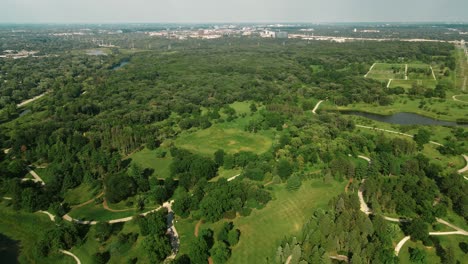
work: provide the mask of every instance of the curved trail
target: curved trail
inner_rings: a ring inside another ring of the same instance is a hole
[[[109,207],[106,199],[105,198],[103,202],[102,205],[103,203],[103,207],[106,211],[107,210],[111,212],[124,212],[134,210],[132,209],[113,209]]]
[[[104,192],[102,192],[95,197],[87,201],[77,205],[71,206],[69,207],[72,208],[79,208],[89,204],[93,202],[98,198],[99,198],[104,195]]]
[[[405,243],[409,240],[410,240],[410,236],[407,236],[405,237],[399,242],[395,248],[395,255],[398,256],[401,249]]]
[[[465,101],[455,98],[462,95],[454,95],[453,97],[452,95],[452,99],[455,101],[464,103],[468,103],[467,101]]]
[[[356,127],[369,129],[386,132],[396,134],[413,138],[414,136],[409,134],[403,133],[396,131],[389,130],[372,127],[360,125],[356,125]],[[465,167],[459,170],[458,171],[459,174],[461,174],[467,171],[468,171],[468,156],[466,155],[462,155],[466,162],[467,163]],[[440,143],[432,141],[429,141],[429,143],[434,145],[441,146],[443,147],[444,145]],[[468,177],[464,176],[464,180],[468,180]]]
[[[55,216],[47,211],[43,211],[41,210],[37,212],[42,213],[48,215],[51,221],[55,221]]]
[[[313,114],[318,114],[316,112],[318,109],[320,105],[320,104],[324,102],[323,100],[320,100],[315,106],[313,110],[312,111]]]
[[[65,250],[60,250],[61,253],[68,255],[72,257],[73,257],[77,264],[81,264],[81,262],[79,258],[77,256],[70,252]]]

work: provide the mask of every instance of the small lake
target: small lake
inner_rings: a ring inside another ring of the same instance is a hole
[[[16,241],[0,233],[0,257],[1,263],[8,264],[14,264],[19,263],[18,259],[20,252],[20,245],[19,241]]]
[[[129,61],[123,61],[121,62],[117,65],[116,65],[111,68],[112,70],[116,70],[121,68],[126,65],[129,64]]]
[[[404,112],[398,113],[391,115],[382,115],[376,114],[357,111],[341,111],[343,114],[359,116],[386,123],[404,125],[428,125],[451,126],[465,126],[467,125],[455,123],[457,122],[446,121],[434,119],[413,113],[408,113]]]

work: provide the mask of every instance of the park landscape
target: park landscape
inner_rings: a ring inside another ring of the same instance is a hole
[[[0,233],[21,244],[16,256],[20,263],[423,263],[462,263],[468,251],[466,218],[467,140],[468,99],[463,80],[467,77],[468,64],[459,42],[387,42],[345,43],[265,40],[256,38],[178,42],[168,47],[167,40],[127,34],[133,42],[116,42],[113,35],[98,35],[126,48],[96,48],[93,37],[78,42],[79,48],[59,51],[59,59],[47,58],[49,64],[36,58],[20,60],[0,60],[2,92],[12,90],[11,83],[22,81],[25,86],[15,86],[20,92],[2,98],[0,114],[0,172],[1,176]],[[351,110],[384,115],[406,112],[451,122],[449,126],[388,123],[344,113]],[[34,92],[20,91],[33,83],[23,71],[30,71],[40,84]],[[38,47],[47,50],[66,44],[68,40],[56,40]],[[54,70],[39,75],[47,67]]]

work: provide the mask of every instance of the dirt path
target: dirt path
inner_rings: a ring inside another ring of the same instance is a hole
[[[106,199],[104,199],[103,203],[103,207],[104,209],[109,211],[112,212],[122,212],[131,211],[134,209],[113,209],[108,206],[108,203]]]
[[[77,264],[81,264],[81,262],[79,258],[77,256],[70,252],[65,250],[60,250],[61,253],[68,255],[72,257],[73,257]]]
[[[437,80],[433,69],[431,65],[430,67],[432,74],[434,80]]]
[[[77,205],[71,206],[70,206],[72,209],[77,208],[79,208],[89,204],[93,202],[97,199],[104,195],[104,192],[102,192],[95,197],[83,203]]]
[[[289,264],[292,258],[292,255],[288,256],[288,257],[285,262],[285,264]]]
[[[318,109],[320,105],[323,101],[324,100],[320,100],[315,106],[313,110],[312,111],[313,114],[318,114],[316,112]]]
[[[202,220],[199,220],[195,227],[194,233],[195,237],[198,237],[199,231],[199,229],[202,223],[203,223]]]

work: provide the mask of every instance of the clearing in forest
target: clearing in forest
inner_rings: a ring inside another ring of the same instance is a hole
[[[266,152],[272,146],[272,139],[269,137],[260,133],[251,133],[235,128],[224,128],[219,125],[215,125],[207,129],[197,131],[193,133],[185,133],[178,137],[175,142],[175,146],[183,148],[195,153],[199,153],[203,155],[211,156],[219,149],[224,149],[225,152],[230,153],[236,153],[240,151],[250,151],[259,154]]]
[[[382,81],[387,83],[388,88],[401,87],[406,88],[411,88],[414,84],[416,85],[423,86],[429,88],[435,88],[437,82],[437,78],[435,73],[431,65],[426,64],[422,63],[409,63],[405,64],[391,63],[375,63],[370,69],[368,73],[364,77]]]

